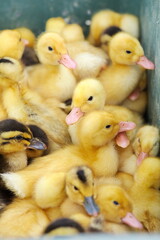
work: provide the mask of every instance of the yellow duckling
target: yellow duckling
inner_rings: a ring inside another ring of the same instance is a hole
[[[50,32],[41,34],[37,40],[36,49],[37,55],[39,59],[42,64],[38,64],[34,66],[28,67],[25,69],[26,73],[26,77],[24,81],[29,87],[31,89],[37,92],[45,99],[51,99],[56,98],[61,101],[64,101],[71,98],[76,82],[75,78],[72,73],[68,68],[72,69],[76,67],[76,63],[69,57],[64,41],[61,36],[56,33]]]
[[[100,80],[104,86],[106,92],[107,98],[107,104],[120,104],[134,91],[137,86],[144,71],[143,67],[144,68],[149,69],[154,69],[154,64],[150,61],[144,56],[144,52],[142,47],[137,39],[128,34],[123,32],[119,32],[114,36],[110,42],[109,47],[109,55],[112,61],[112,64],[102,71],[99,77]],[[122,90],[119,93],[119,87]],[[137,65],[143,66],[141,67]]]
[[[157,155],[159,151],[159,143],[160,139],[159,130],[157,127],[149,125],[145,125],[139,129],[136,135],[135,139],[133,143],[133,147],[135,154],[137,157],[137,165],[139,166],[144,159],[145,158],[150,156],[152,157],[157,156]]]
[[[116,26],[129,33],[135,37],[138,38],[139,36],[139,23],[138,19],[135,15],[129,14],[122,14],[106,9],[107,10],[102,10],[94,14],[91,20],[90,32],[88,38],[88,39],[91,43],[95,45],[99,45],[100,43],[100,39],[101,35],[107,28],[112,26]]]
[[[130,194],[132,198],[133,202],[133,212],[138,219],[139,220],[143,223],[146,229],[150,232],[159,232],[160,230],[160,194],[158,190],[160,186],[160,158],[150,157],[143,160],[143,161],[137,170],[135,174],[134,180],[134,184],[130,190]]]
[[[117,122],[113,115],[104,111],[97,111],[87,114],[81,121],[78,130],[79,141],[79,145],[72,145],[56,151],[52,154],[39,158],[35,159],[33,163],[24,170],[19,172],[15,174],[9,173],[2,176],[8,188],[12,190],[21,198],[32,195],[34,185],[37,180],[46,172],[66,172],[72,167],[76,166],[85,165],[91,168],[93,172],[94,176],[99,177],[106,176],[106,177],[115,175],[118,169],[119,161],[118,153],[114,145],[114,139],[115,137],[123,126]]]
[[[25,45],[23,39],[21,37],[20,33],[16,32],[18,31],[10,30],[4,30],[0,32],[0,58],[9,57],[17,59],[21,59],[22,55],[23,54]]]
[[[84,79],[84,80],[77,84],[77,85],[74,91],[72,101],[72,110],[68,115],[66,118],[66,121],[69,126],[69,132],[73,143],[78,143],[77,136],[77,130],[76,130],[81,118],[87,113],[92,111],[95,110],[99,110],[103,109],[107,112],[114,114],[117,121],[124,121],[135,122],[137,126],[136,128],[128,133],[129,138],[132,139],[135,133],[136,129],[140,127],[141,126],[143,121],[141,117],[137,114],[132,112],[126,108],[121,106],[116,106],[108,105],[110,106],[105,105],[106,99],[106,95],[105,90],[103,86],[98,80],[94,79]],[[128,140],[125,138],[124,134],[120,133],[118,138],[117,139],[117,144],[122,146],[124,143],[124,145],[128,144]],[[134,123],[133,125],[128,123],[128,127],[132,127],[129,129],[133,129],[135,127]]]
[[[91,215],[96,216],[99,211],[98,207],[95,203],[93,198],[94,192],[94,180],[93,175],[91,169],[85,166],[81,166],[77,167],[73,167],[66,173],[51,173],[44,176],[36,183],[34,191],[33,196],[36,202],[41,208],[45,209],[48,216],[51,221],[55,218],[54,213],[54,208],[60,207],[65,201],[69,199],[74,204],[82,206],[84,211]],[[73,210],[67,208],[67,213],[69,210],[71,215]],[[62,216],[66,216],[65,215],[64,211],[61,211]]]
[[[22,77],[23,73],[23,68],[21,63],[17,60],[10,58],[5,57],[5,58],[0,59],[0,80],[1,78],[0,84],[1,94],[0,96],[2,100],[1,106],[2,105],[5,112],[3,117],[2,115],[2,120],[6,117],[15,118],[20,121],[23,121],[24,123],[37,125],[42,128],[47,134],[49,138],[50,144],[50,150],[53,150],[68,143],[70,143],[70,139],[65,121],[66,116],[64,112],[58,108],[58,105],[52,101],[52,108],[49,104],[45,104],[42,98],[35,92],[26,87],[22,86],[21,81],[20,81]],[[2,110],[1,113],[3,115]]]
[[[62,188],[60,185],[58,187],[55,182],[54,183],[55,178],[51,174],[47,175],[41,179],[36,189],[39,188],[38,191],[40,194],[39,190],[43,192],[45,189],[46,197],[43,201],[50,200],[50,204],[51,208],[44,208],[42,211],[42,208],[38,207],[36,202],[31,199],[17,199],[12,202],[5,210],[2,214],[0,220],[0,235],[4,237],[15,236],[15,237],[30,236],[36,236],[40,234],[49,222],[49,220],[52,220],[56,217],[53,215],[54,200],[57,196],[55,193],[55,188],[52,187],[52,183],[56,187],[63,189],[64,193],[59,196],[61,198],[62,197],[61,201],[63,201],[67,194],[68,198],[72,201],[76,203],[84,206],[86,210],[91,214],[97,214],[98,208],[93,199],[93,188],[94,190],[93,182],[93,178],[92,171],[88,168],[83,166],[78,168],[77,167],[70,170],[65,177],[66,182]],[[26,223],[23,228],[19,228],[18,231],[16,227],[21,220],[21,222],[25,221]],[[38,200],[40,196],[40,199],[44,198],[40,195],[35,199]],[[42,186],[39,185],[41,181]],[[51,197],[53,200],[53,205],[51,199]],[[44,184],[45,186],[47,189],[44,188]],[[8,223],[6,226],[6,221]]]
[[[45,31],[48,32],[55,32],[61,35],[62,30],[66,24],[67,24],[63,18],[59,17],[51,17],[53,18],[49,18],[46,22],[45,27]]]

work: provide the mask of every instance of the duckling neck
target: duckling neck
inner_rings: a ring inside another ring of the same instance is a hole
[[[11,171],[14,172],[19,170],[22,169],[27,166],[27,159],[26,152],[24,151],[20,151],[22,152],[18,152],[6,154],[2,155],[1,153],[0,158],[0,172],[2,173]]]

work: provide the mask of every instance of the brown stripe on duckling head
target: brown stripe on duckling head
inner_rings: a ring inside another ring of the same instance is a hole
[[[81,181],[84,183],[88,182],[87,181],[87,177],[85,175],[85,171],[84,170],[80,168],[81,169],[76,170],[78,171],[76,172],[79,179]]]
[[[0,61],[0,63],[6,63],[15,64],[10,60],[5,58],[1,58]]]
[[[123,30],[116,26],[112,26],[108,28],[107,28],[103,31],[102,35],[106,35],[104,34],[111,36],[111,37],[117,33]]]
[[[16,131],[18,131],[25,132],[31,134],[27,127],[23,124],[17,121],[18,120],[10,119],[7,119],[0,121],[0,132]]]
[[[65,218],[60,218],[53,222],[45,229],[44,234],[46,234],[58,228],[65,227],[67,228],[68,227],[76,229],[79,233],[85,232],[84,231],[84,230],[81,225],[77,222],[71,219]]]

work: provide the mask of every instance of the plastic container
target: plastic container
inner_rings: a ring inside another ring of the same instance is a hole
[[[13,28],[23,26],[30,27],[37,35],[44,30],[45,22],[48,18],[53,17],[62,16],[70,23],[75,22],[81,24],[84,28],[86,34],[87,34],[89,21],[92,14],[99,10],[108,8],[123,13],[131,13],[139,16],[141,31],[141,39],[145,52],[145,54],[149,59],[155,63],[156,67],[155,71],[148,71],[148,98],[149,100],[147,117],[150,123],[160,126],[160,66],[159,68],[160,60],[160,0],[97,0],[38,0],[0,0],[0,29]],[[57,237],[53,239],[86,239],[90,238],[95,239],[123,239],[142,239],[159,239],[159,234],[131,234],[123,236],[119,235],[98,234],[87,235],[68,237]],[[44,237],[43,237],[43,239],[49,239]]]

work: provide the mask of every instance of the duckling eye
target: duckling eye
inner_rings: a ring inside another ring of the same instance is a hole
[[[17,140],[22,140],[24,138],[20,135],[16,136],[13,138]]]
[[[48,50],[51,51],[53,51],[53,48],[49,46],[48,45]]]
[[[129,50],[126,50],[127,55],[128,54],[129,54],[133,53]]]
[[[75,186],[74,185],[74,190],[78,191],[79,189]]]
[[[106,128],[110,128],[112,126],[110,125],[106,125]]]
[[[93,96],[90,96],[88,99],[88,101],[92,101],[93,100]]]
[[[117,201],[113,201],[114,206],[115,205],[119,205],[119,204]]]
[[[19,42],[21,42],[21,40],[23,39],[19,38]]]

